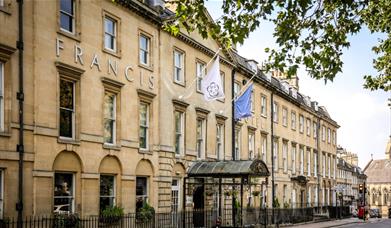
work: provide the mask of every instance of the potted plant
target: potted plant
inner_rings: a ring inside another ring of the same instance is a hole
[[[106,224],[110,224],[115,225],[119,223],[123,216],[124,215],[123,208],[117,206],[114,206],[110,207],[106,207],[103,211],[102,209],[99,221]]]
[[[155,212],[154,208],[147,203],[144,203],[142,207],[137,210],[136,215],[137,222],[142,223],[147,223],[153,220],[155,213]]]
[[[79,227],[80,225],[80,219],[78,215],[76,214],[60,214],[58,213],[54,215],[54,222],[53,227],[56,228],[70,228]]]

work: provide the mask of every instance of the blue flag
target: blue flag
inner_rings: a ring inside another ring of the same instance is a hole
[[[246,90],[234,103],[234,116],[235,120],[236,120],[252,116],[251,109],[251,97],[253,88],[253,84],[251,84]]]

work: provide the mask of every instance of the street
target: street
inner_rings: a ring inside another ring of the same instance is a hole
[[[366,227],[370,228],[374,227],[379,228],[390,228],[391,226],[391,219],[382,218],[384,219],[376,218],[372,218],[367,221],[363,222],[365,221],[355,218],[347,218],[349,219],[335,220],[316,223],[302,224],[293,226],[293,227],[308,228],[316,228],[337,227],[341,228],[350,227],[350,228],[357,227],[361,227],[365,228]]]
[[[364,223],[364,222],[357,223],[344,225],[340,226],[336,226],[339,227],[359,227],[381,228],[390,228],[391,226],[391,219],[386,219],[382,218],[384,219],[371,219],[368,221]]]

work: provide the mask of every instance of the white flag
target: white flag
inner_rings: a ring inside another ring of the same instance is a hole
[[[223,87],[222,85],[220,73],[219,56],[217,55],[216,59],[207,75],[202,79],[201,85],[201,89],[204,94],[205,101],[209,101],[217,99],[221,99],[225,97]]]

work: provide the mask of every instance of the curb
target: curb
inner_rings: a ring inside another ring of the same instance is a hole
[[[361,223],[358,221],[351,221],[353,222],[348,222],[340,224],[333,225],[329,226],[325,226],[328,228],[334,227],[338,227],[350,224],[352,224]]]

